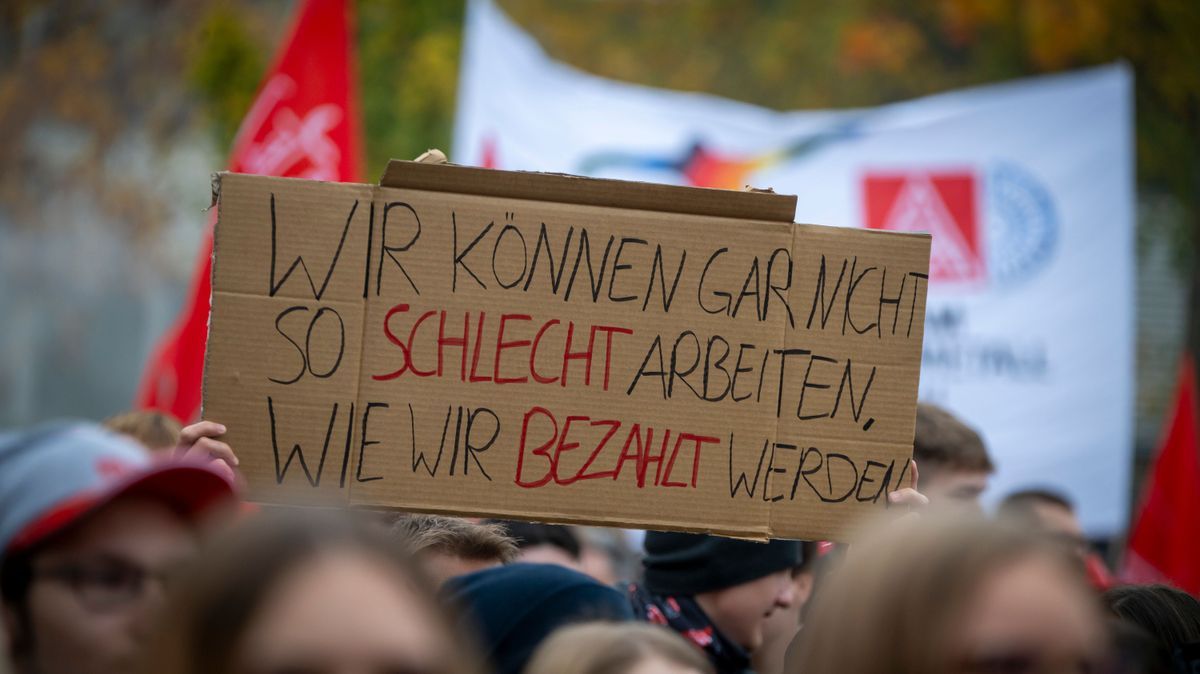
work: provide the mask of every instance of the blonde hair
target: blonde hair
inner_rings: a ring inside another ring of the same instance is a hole
[[[523,674],[624,674],[645,659],[657,658],[707,674],[714,674],[714,669],[704,652],[669,629],[645,623],[602,623],[596,622],[567,627],[554,632],[535,652]]]
[[[1089,601],[1082,575],[1061,551],[1034,534],[960,513],[925,514],[920,518],[872,527],[851,547],[845,560],[821,584],[806,614],[804,627],[789,651],[785,671],[809,674],[943,674],[955,671],[957,628],[980,587],[997,572],[1030,558],[1044,560],[1062,571],[1064,582],[1077,582],[1081,601]]]
[[[438,553],[473,561],[494,561],[504,564],[514,561],[519,551],[515,540],[507,535],[503,526],[497,524],[475,523],[461,518],[444,516],[419,514],[397,516],[390,529],[405,543],[413,554]]]
[[[151,410],[135,410],[116,415],[105,420],[102,424],[108,429],[131,437],[152,451],[173,449],[178,445],[182,428],[181,423],[169,414]]]

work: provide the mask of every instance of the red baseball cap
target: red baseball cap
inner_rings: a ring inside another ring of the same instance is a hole
[[[189,521],[194,521],[216,504],[234,501],[235,489],[228,477],[207,463],[155,457],[131,440],[87,422],[54,422],[22,431],[0,434],[0,557],[34,546],[119,498],[136,495],[164,504]]]

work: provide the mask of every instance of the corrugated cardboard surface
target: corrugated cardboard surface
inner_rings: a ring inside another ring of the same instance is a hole
[[[221,177],[203,414],[226,424],[255,499],[382,506],[422,511],[712,532],[735,536],[837,539],[850,519],[886,505],[886,492],[907,484],[921,348],[929,237],[791,224],[795,198],[394,162],[381,186],[333,184],[229,174]],[[576,357],[563,360],[568,330]],[[591,341],[590,379],[585,356]]]

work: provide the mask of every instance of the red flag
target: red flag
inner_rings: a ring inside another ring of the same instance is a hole
[[[346,182],[360,181],[361,158],[360,135],[351,35],[353,28],[350,4],[345,0],[305,0],[274,64],[263,81],[255,101],[243,121],[231,153],[229,167],[234,172]],[[201,385],[209,316],[212,234],[211,221],[193,280],[189,299],[176,323],[163,338],[149,360],[136,400],[136,406],[167,411],[188,422],[198,415],[201,399]]]
[[[1190,356],[1184,356],[1173,410],[1152,470],[1147,480],[1143,504],[1129,537],[1122,579],[1132,582],[1167,582],[1200,597],[1200,446],[1197,434],[1197,390],[1194,366]]]

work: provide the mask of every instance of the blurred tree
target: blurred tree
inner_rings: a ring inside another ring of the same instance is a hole
[[[236,10],[226,3],[217,3],[210,8],[192,37],[189,79],[193,87],[207,102],[207,110],[219,147],[230,148],[242,118],[251,105],[270,56],[256,41],[248,25],[255,23],[256,17],[248,12]]]
[[[167,147],[187,134],[196,118],[196,101],[178,79],[186,61],[180,38],[196,18],[197,6],[156,3],[129,4],[113,0],[82,3],[66,0],[25,0],[0,5],[0,167],[0,202],[4,222],[30,231],[71,225],[47,216],[46,205],[52,197],[69,189],[85,191],[97,213],[121,224],[118,236],[137,242],[156,232],[169,210],[168,198],[145,188],[132,171],[104,170],[113,150],[138,146],[144,141],[151,146]]]
[[[464,8],[462,0],[410,0],[406,3],[387,0],[357,0],[360,76],[367,145],[368,176],[380,176],[389,158],[412,159],[430,147],[448,148],[453,126],[458,65]]]

